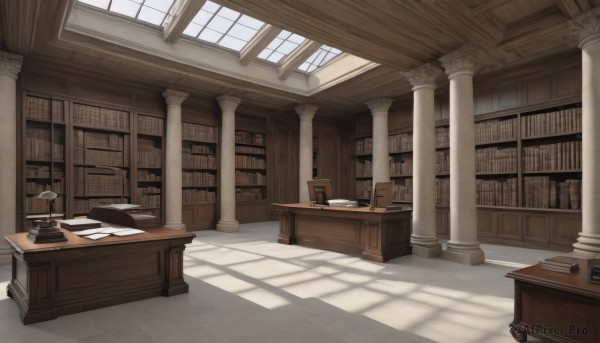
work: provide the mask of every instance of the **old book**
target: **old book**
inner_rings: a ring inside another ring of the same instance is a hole
[[[57,220],[61,227],[68,230],[79,230],[96,228],[100,228],[102,222],[92,219],[83,218],[79,219],[75,219]]]

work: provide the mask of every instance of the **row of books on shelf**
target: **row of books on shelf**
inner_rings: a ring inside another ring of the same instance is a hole
[[[450,180],[448,179],[436,179],[436,203],[439,204],[444,205],[448,205],[450,202]]]
[[[373,141],[371,137],[366,137],[368,138],[358,139],[356,142],[356,154],[359,155],[372,154],[373,145]]]
[[[73,109],[73,123],[75,124],[113,129],[129,131],[129,112],[100,107],[81,104],[74,104]]]
[[[121,151],[98,150],[94,149],[86,149],[77,147],[73,149],[74,164],[79,164],[100,165],[117,166],[129,166],[129,154],[127,150]]]
[[[410,132],[406,133],[402,133],[394,135],[388,137],[388,144],[389,152],[394,153],[392,152],[397,152],[412,151],[413,147],[413,134]]]
[[[25,166],[25,173],[26,177],[31,177],[50,178],[51,174],[51,167],[48,165],[31,165],[29,164]],[[52,172],[54,178],[64,178],[65,176],[64,169],[54,168]]]
[[[413,166],[413,162],[412,158],[395,156],[390,158],[389,167],[391,176],[407,176],[412,175]]]
[[[447,150],[443,150],[441,151],[436,151],[436,174],[449,174],[450,166],[449,151]]]
[[[144,187],[137,187],[136,192],[136,193],[138,196],[138,197],[142,195],[156,195],[160,196],[161,190],[161,188],[160,187],[150,186],[146,186]]]
[[[26,159],[35,160],[43,160],[48,161],[52,160],[57,161],[64,161],[64,144],[53,143],[47,140],[39,138],[25,138],[24,154]]]
[[[265,154],[266,152],[265,148],[259,147],[243,146],[239,146],[239,145],[235,147],[235,152],[238,153],[242,153],[261,154]]]
[[[372,187],[373,183],[372,180],[359,180],[357,181],[356,182],[356,197],[360,199],[370,199],[371,195]]]
[[[523,147],[523,171],[549,171],[572,170],[581,170],[581,158],[582,146],[581,141],[568,141],[559,143],[528,147]]]
[[[74,199],[73,204],[73,213],[78,214],[88,213],[93,207],[111,204],[115,204],[122,203],[123,199],[119,197],[107,197],[103,198],[79,199]]]
[[[552,180],[547,176],[537,176],[533,177],[523,177],[524,202],[522,206],[533,208],[548,208],[571,209],[580,209],[581,205],[581,180],[574,179],[560,180]]]
[[[372,161],[368,160],[357,160],[356,163],[356,176],[359,177],[368,177],[372,176]]]
[[[185,189],[182,191],[183,203],[186,204],[193,204],[203,202],[216,202],[216,191],[212,190],[204,189]]]
[[[209,142],[216,142],[217,139],[216,132],[217,127],[198,124],[183,122],[182,125],[182,138],[185,140],[189,140]]]
[[[105,194],[116,195],[124,193],[128,195],[128,186],[129,180],[120,172],[115,173],[111,170],[106,170],[102,168],[94,168],[74,167],[73,172],[74,193],[81,196],[92,195],[103,195]]]
[[[404,180],[399,180],[395,181],[392,185],[392,199],[396,201],[412,201],[413,197],[413,183],[412,179],[408,179]]]
[[[185,172],[185,170],[182,174],[182,185],[186,187],[202,185],[212,185],[210,186],[216,185],[217,181],[216,173],[204,172],[196,172],[198,171],[190,172]]]
[[[517,134],[517,118],[511,118],[509,119],[501,119],[489,120],[475,123],[475,140],[476,144],[495,142],[501,141],[516,140]]]
[[[266,162],[265,158],[245,155],[235,155],[235,164],[236,168],[266,168]]]
[[[510,178],[502,180],[484,180],[480,179],[476,180],[476,201],[477,205],[488,206],[495,206],[516,207],[518,204],[518,182],[517,178]]]
[[[263,145],[265,144],[265,136],[263,133],[259,133],[246,131],[236,131],[235,136],[235,142],[238,143],[244,144]]]
[[[264,193],[264,189],[260,188],[236,188],[236,201],[248,201],[261,200],[266,198]]]
[[[212,169],[216,168],[216,155],[196,155],[188,154],[184,153],[182,157],[182,164],[183,168],[198,169]]]
[[[183,149],[183,153],[186,154],[192,153],[197,154],[215,154],[215,147],[213,146],[208,145],[204,144],[192,144],[188,147],[184,147]]]
[[[117,134],[115,133],[99,132],[77,129],[73,131],[74,137],[74,146],[79,147],[90,148],[105,149],[119,151],[125,150],[129,135]]]
[[[35,196],[25,197],[25,213],[49,213],[50,206],[48,200],[44,199],[40,199]],[[63,200],[63,196],[59,195],[54,202],[54,212],[64,212]]]
[[[444,148],[449,147],[449,131],[447,127],[436,127],[435,136],[436,143],[435,144],[436,148]]]
[[[236,171],[235,176],[235,183],[238,185],[261,185],[266,184],[266,177],[264,173],[256,172],[252,172]]]
[[[491,147],[493,148],[477,149],[475,152],[475,158],[476,172],[481,173],[515,172],[517,171],[517,148],[503,148]]]
[[[138,173],[138,181],[161,181],[161,172],[159,171],[143,170],[139,170]]]
[[[162,164],[162,149],[148,146],[138,146],[138,166],[141,167],[157,168],[161,168]]]
[[[64,122],[64,107],[62,101],[38,97],[31,96],[27,96],[26,105],[27,106],[26,117],[30,119],[35,119],[49,121]]]
[[[64,191],[63,184],[63,180],[52,180],[51,187],[50,184],[45,182],[29,181],[25,182],[25,192],[29,194],[38,194],[45,191],[49,188],[55,192],[60,193]]]
[[[157,208],[161,207],[161,195],[147,195],[143,194],[145,195],[139,195],[137,199],[137,203],[143,208]]]
[[[164,119],[160,118],[149,116],[138,115],[137,119],[138,127],[138,133],[157,135],[161,136],[163,134],[164,126]]]
[[[522,136],[524,138],[576,132],[581,132],[582,128],[582,114],[580,106],[579,108],[574,108],[561,110],[550,112],[524,116],[521,118]]]

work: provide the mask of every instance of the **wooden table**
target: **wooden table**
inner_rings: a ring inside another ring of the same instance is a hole
[[[411,227],[411,210],[386,210],[382,208],[371,209],[367,207],[361,208],[326,207],[314,207],[307,204],[297,203],[299,204],[274,204],[275,208],[279,213],[280,227],[278,242],[284,244],[297,244],[327,250],[352,254],[361,254],[363,259],[381,262],[411,253],[410,241]]]
[[[515,309],[514,320],[510,325],[510,331],[516,341],[525,342],[528,335],[534,336],[549,342],[576,342],[595,343],[600,342],[600,285],[587,282],[587,260],[572,258],[573,262],[579,264],[581,270],[568,274],[541,269],[540,265],[535,265],[508,273],[507,277],[515,279]]]
[[[191,242],[195,235],[184,231],[162,228],[148,229],[146,233],[122,237],[110,236],[95,241],[77,236],[68,231],[62,230],[69,241],[52,243],[34,244],[26,238],[27,233],[8,234],[5,238],[13,248],[12,263],[12,277],[7,289],[8,296],[14,299],[19,309],[22,322],[26,324],[48,320],[64,315],[157,296],[170,296],[188,292],[189,287],[183,278],[183,252],[186,244]]]

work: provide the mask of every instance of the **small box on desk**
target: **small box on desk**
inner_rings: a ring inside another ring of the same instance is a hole
[[[97,220],[85,218],[75,219],[57,220],[61,228],[73,231],[88,229],[95,228],[101,228],[101,222]]]
[[[600,259],[592,259],[588,260],[588,266],[589,276],[588,281],[591,283],[600,284]]]

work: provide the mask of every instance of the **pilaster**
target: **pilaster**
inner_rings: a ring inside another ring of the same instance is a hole
[[[389,166],[388,124],[388,110],[394,100],[387,98],[379,98],[365,103],[372,112],[373,120],[373,174],[373,188],[376,182],[386,182],[390,181]]]
[[[23,57],[8,52],[0,51],[0,155],[3,161],[0,165],[0,209],[0,238],[8,234],[14,233],[17,226],[16,218],[17,170],[17,124],[16,81],[21,68]],[[0,264],[8,264],[10,261],[11,249],[4,239],[0,239]]]
[[[314,115],[318,108],[312,105],[306,104],[295,107],[295,111],[298,113],[300,120],[299,155],[299,202],[305,203],[309,203],[309,196],[307,184],[307,180],[312,180],[313,164],[313,129],[312,122]]]

